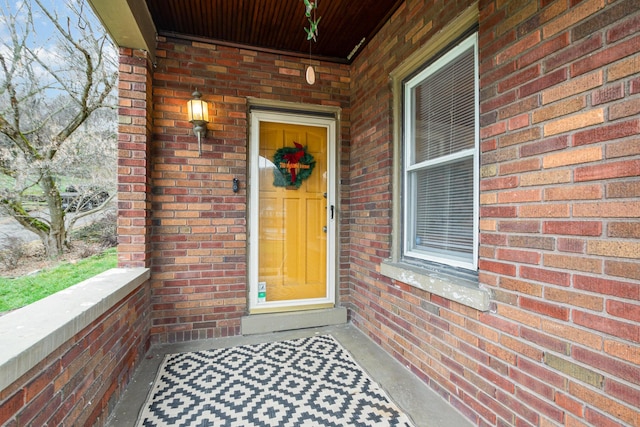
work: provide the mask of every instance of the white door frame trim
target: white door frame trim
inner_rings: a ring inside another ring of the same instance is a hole
[[[248,225],[248,296],[249,312],[254,313],[273,312],[317,308],[335,304],[337,291],[337,198],[337,137],[336,128],[338,120],[336,117],[316,116],[302,113],[298,114],[289,110],[285,112],[256,109],[250,112],[248,188],[248,207],[247,211]],[[258,302],[258,290],[259,218],[258,214],[259,194],[259,136],[260,122],[270,122],[321,127],[325,128],[327,132],[327,223],[327,298],[318,298],[286,301]],[[330,206],[334,206],[332,219]]]

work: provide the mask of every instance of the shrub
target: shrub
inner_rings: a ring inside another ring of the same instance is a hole
[[[96,221],[89,225],[85,226],[73,231],[72,236],[74,240],[80,240],[89,243],[98,243],[105,247],[113,247],[117,245],[117,214],[113,211],[107,211],[104,214],[102,219]]]
[[[17,267],[21,259],[27,255],[26,247],[24,240],[15,236],[6,236],[0,246],[0,263],[8,270],[12,270]]]
[[[114,211],[109,211],[105,216],[105,220],[102,224],[101,237],[101,242],[103,246],[108,247],[113,247],[117,246],[117,215]]]

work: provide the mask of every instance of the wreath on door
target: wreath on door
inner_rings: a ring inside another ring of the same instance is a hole
[[[300,188],[302,182],[310,177],[316,162],[313,156],[307,152],[301,144],[294,142],[295,147],[283,147],[277,150],[274,155],[273,162],[277,168],[274,171],[274,186]]]

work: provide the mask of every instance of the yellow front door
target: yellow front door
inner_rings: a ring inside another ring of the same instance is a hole
[[[305,300],[322,300],[327,298],[327,166],[328,159],[327,129],[323,127],[262,121],[259,125],[259,151],[258,164],[259,172],[258,217],[258,269],[257,306],[277,302],[292,302],[293,306]],[[276,307],[291,307],[281,304]]]

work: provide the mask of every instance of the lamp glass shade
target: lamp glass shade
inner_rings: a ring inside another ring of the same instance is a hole
[[[199,99],[193,99],[187,102],[188,112],[188,117],[190,122],[198,121],[202,122],[209,122],[208,109],[208,105],[206,101]]]

